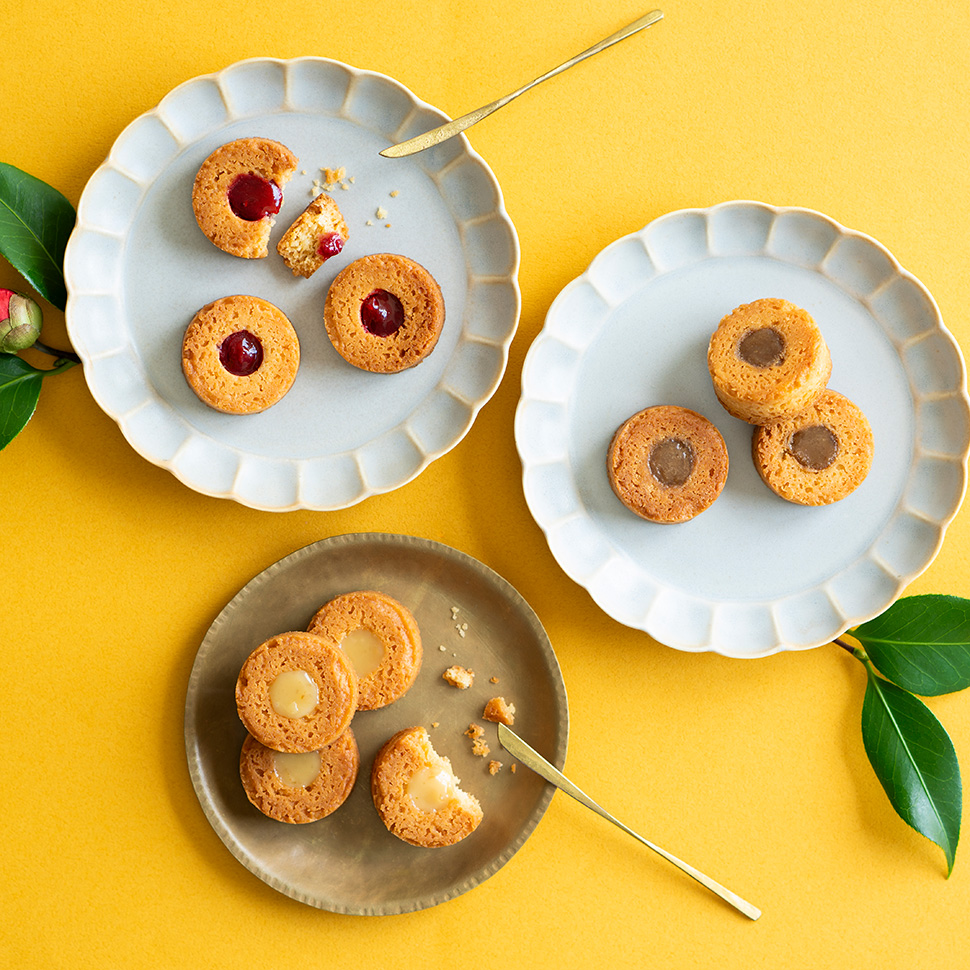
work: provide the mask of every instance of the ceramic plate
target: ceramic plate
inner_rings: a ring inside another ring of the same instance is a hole
[[[184,83],[124,131],[83,192],[64,262],[68,287],[67,326],[92,394],[138,452],[199,492],[270,510],[341,508],[402,485],[461,440],[502,379],[519,314],[517,238],[493,175],[463,136],[407,159],[386,159],[377,153],[388,145],[437,125],[446,117],[388,77],[319,58],[288,60],[254,59]],[[391,251],[416,259],[439,280],[446,303],[445,329],[432,355],[415,368],[397,375],[374,375],[355,369],[335,354],[321,320],[326,292],[335,274],[357,256]],[[207,409],[190,391],[180,371],[181,336],[196,310],[215,299],[238,292],[260,296],[279,306],[295,324],[301,343],[301,367],[293,388],[280,403],[259,415],[230,416]],[[284,204],[272,232],[269,258],[249,261],[225,254],[208,242],[195,223],[190,200],[195,172],[213,149],[228,141],[255,134],[284,142],[301,159],[298,172],[284,189]],[[346,247],[308,280],[292,276],[274,250],[280,236],[311,199],[323,167],[346,170],[345,188],[332,191],[351,229]]]
[[[561,768],[564,762],[569,728],[565,688],[553,649],[533,610],[509,584],[477,560],[431,540],[387,534],[354,534],[323,540],[298,551],[260,573],[234,597],[212,624],[197,654],[186,697],[185,734],[190,775],[205,814],[222,841],[243,865],[273,888],[304,903],[334,912],[373,915],[400,913],[433,906],[469,890],[496,872],[528,838],[548,805],[554,790],[527,769],[510,772],[511,759],[498,743],[494,724],[480,720],[485,701],[498,694],[516,705],[515,731]],[[246,733],[235,713],[234,686],[242,662],[259,643],[277,633],[306,627],[315,611],[333,596],[357,589],[378,589],[410,607],[421,630],[425,658],[416,682],[403,698],[379,711],[358,712],[351,724],[361,752],[360,774],[349,800],[328,818],[301,826],[268,820],[249,804],[239,780],[238,757]],[[485,817],[476,831],[455,846],[431,850],[412,847],[388,833],[376,813],[369,792],[369,774],[375,753],[397,731],[413,725],[425,725],[437,752],[449,758],[464,788],[480,799]],[[457,663],[476,671],[474,686],[460,691],[442,680],[443,670]],[[483,724],[491,751],[488,759],[472,755],[470,740],[463,733],[472,721]],[[486,768],[492,758],[505,764],[494,777]]]
[[[877,242],[814,211],[733,201],[707,209],[676,211],[611,244],[555,300],[525,362],[515,428],[527,502],[560,565],[611,617],[675,648],[749,658],[827,643],[850,627],[883,611],[933,559],[965,493],[970,424],[964,361],[929,292]],[[874,464],[864,483],[843,501],[821,508],[798,507],[777,497],[762,483],[750,459],[751,428],[727,415],[714,396],[706,362],[707,341],[722,317],[740,304],[764,297],[782,297],[810,311],[829,345],[834,366],[829,386],[853,399],[870,418],[875,440]],[[727,484],[715,504],[690,522],[670,526],[641,521],[617,501],[607,480],[606,455],[613,432],[628,416],[651,404],[679,404],[708,416],[723,434],[731,458]]]

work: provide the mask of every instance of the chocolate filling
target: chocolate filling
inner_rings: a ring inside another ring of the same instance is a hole
[[[689,442],[679,438],[669,437],[658,442],[651,448],[648,458],[648,467],[654,478],[664,487],[676,487],[684,485],[690,477],[694,467],[695,455],[694,449]]]
[[[757,329],[750,330],[742,336],[738,344],[738,356],[746,363],[759,368],[765,368],[781,364],[785,358],[785,341],[783,335],[777,330],[772,327],[765,327]]]
[[[839,449],[838,439],[832,431],[823,425],[813,425],[798,430],[792,435],[789,446],[789,451],[800,464],[809,470],[820,471],[829,467],[836,459]]]

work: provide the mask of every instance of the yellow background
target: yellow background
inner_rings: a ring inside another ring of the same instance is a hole
[[[2,563],[0,590],[0,732],[4,745],[0,822],[0,965],[7,967],[512,967],[949,968],[967,965],[970,937],[970,847],[963,847],[948,881],[941,851],[898,820],[867,763],[859,735],[864,668],[834,645],[750,662],[675,652],[609,619],[558,569],[524,503],[512,430],[523,358],[554,296],[608,243],[670,210],[742,198],[814,208],[879,240],[932,291],[964,351],[970,347],[967,201],[970,185],[970,13],[964,2],[674,0],[660,24],[541,87],[472,130],[471,142],[497,174],[521,242],[522,317],[505,380],[464,441],[407,486],[343,512],[269,514],[196,494],[137,455],[90,397],[79,369],[47,382],[28,429],[0,455]],[[557,651],[569,693],[571,725],[567,772],[623,820],[761,906],[765,916],[753,924],[583,807],[558,793],[532,838],[505,867],[475,890],[429,911],[384,918],[338,916],[300,905],[267,887],[236,862],[208,826],[189,783],[182,737],[184,693],[195,652],[210,622],[241,586],[271,562],[316,539],[357,530],[408,533],[443,541],[484,561],[511,582],[535,608]],[[181,82],[250,56],[322,55],[389,74],[453,116],[517,87],[649,9],[635,1],[541,0],[501,4],[476,0],[365,0],[342,4],[224,0],[179,4],[7,0],[1,9],[0,158],[57,186],[74,202],[123,127]],[[941,554],[910,591],[968,593],[970,517],[965,509],[950,526]],[[970,692],[930,700],[970,772]],[[65,345],[63,316],[48,308],[45,340]],[[4,263],[0,285],[19,283]]]

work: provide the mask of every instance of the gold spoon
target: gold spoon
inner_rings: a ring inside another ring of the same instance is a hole
[[[505,725],[500,723],[498,727],[498,736],[502,745],[515,757],[546,780],[602,817],[608,820],[699,882],[752,920],[757,920],[761,915],[761,911],[709,877],[636,833],[607,812],[589,797]]]
[[[398,144],[385,149],[379,153],[387,157],[400,157],[413,154],[440,143],[465,130],[538,84],[559,74],[585,59],[603,50],[662,19],[662,11],[654,10],[548,72],[508,95],[438,127]]]

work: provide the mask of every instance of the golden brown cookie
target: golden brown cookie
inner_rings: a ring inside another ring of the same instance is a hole
[[[349,657],[358,677],[358,710],[371,710],[381,708],[400,698],[412,685],[420,669],[422,660],[422,646],[419,628],[412,614],[405,606],[386,594],[374,591],[357,591],[341,595],[328,602],[314,616],[307,629],[329,644],[340,649]]]
[[[217,410],[233,414],[249,414],[263,411],[279,401],[290,389],[295,379],[300,361],[300,344],[295,330],[285,315],[271,303],[253,296],[235,295],[214,301],[198,311],[186,330],[182,345],[182,369],[189,386],[204,403]]]
[[[390,832],[407,843],[423,847],[441,847],[455,844],[471,834],[483,819],[483,812],[477,799],[459,788],[460,780],[455,777],[448,759],[438,755],[432,746],[425,728],[417,726],[399,732],[387,741],[375,758],[371,776],[371,793],[377,812]]]
[[[434,349],[444,324],[445,308],[439,285],[425,268],[404,256],[385,253],[363,257],[351,263],[338,275],[329,289],[324,312],[326,330],[334,347],[343,358],[356,367],[376,373],[395,373],[417,365]]]
[[[709,342],[708,365],[716,395],[725,409],[735,417],[752,424],[767,424],[794,415],[807,408],[825,387],[831,372],[831,360],[828,348],[813,318],[804,310],[782,299],[762,299],[741,306],[723,318]]]
[[[845,396],[827,389],[807,410],[793,418],[756,429],[753,437],[752,452],[755,465],[763,481],[782,498],[794,503],[811,506],[825,505],[841,500],[857,488],[867,476],[873,459],[873,437],[869,423],[862,411]]]
[[[691,409],[669,405],[659,405],[642,410],[623,423],[614,434],[608,453],[607,467],[611,486],[621,502],[640,517],[658,523],[678,523],[687,521],[707,509],[719,495],[726,480],[729,464],[728,453],[721,434],[709,420]]]
[[[334,199],[326,194],[319,194],[290,226],[277,244],[277,251],[294,275],[308,278],[328,260],[341,252],[349,236],[349,229]]]
[[[282,201],[282,189],[297,168],[298,158],[281,143],[269,139],[252,137],[239,139],[219,147],[203,162],[194,181],[192,196],[193,211],[200,228],[213,244],[227,253],[244,258],[262,258],[267,256],[270,231]]]
[[[238,714],[249,733],[274,750],[297,753],[319,750],[335,741],[349,726],[356,710],[357,698],[357,678],[349,661],[343,653],[312,634],[303,632],[288,632],[272,637],[254,650],[245,661],[237,678],[235,693]]]
[[[337,810],[350,794],[359,770],[359,750],[352,731],[349,727],[339,738],[319,751],[299,753],[276,752],[248,734],[242,748],[240,758],[240,775],[243,787],[250,802],[263,814],[280,822],[302,824],[322,819]]]

